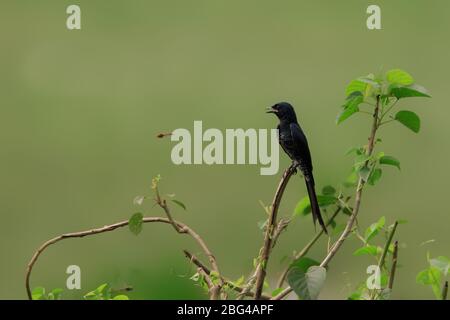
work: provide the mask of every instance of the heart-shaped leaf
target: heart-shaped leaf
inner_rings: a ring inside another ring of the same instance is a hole
[[[326,270],[324,267],[316,266],[312,266],[305,272],[301,270],[301,268],[294,266],[290,270],[287,276],[287,280],[290,286],[298,296],[300,298],[304,300],[316,300],[325,282],[326,278]]]

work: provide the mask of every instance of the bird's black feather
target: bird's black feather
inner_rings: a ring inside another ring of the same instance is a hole
[[[318,204],[317,196],[315,190],[315,184],[313,174],[313,168],[311,156],[306,136],[297,121],[297,117],[293,108],[289,103],[283,102],[273,106],[270,112],[275,113],[279,119],[280,122],[277,128],[279,133],[279,142],[282,148],[285,152],[298,166],[304,176],[309,198],[311,204],[311,208],[314,224],[317,220],[326,234],[328,232],[320,212],[320,208]]]

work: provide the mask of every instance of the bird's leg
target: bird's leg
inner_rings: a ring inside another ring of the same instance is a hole
[[[291,170],[292,170],[294,175],[297,174],[297,168],[298,168],[300,164],[297,160],[293,160],[291,166]]]
[[[293,160],[291,167],[294,172],[295,175],[298,171],[300,173],[300,177],[305,177],[305,176],[304,172],[303,172],[299,162],[297,160]]]

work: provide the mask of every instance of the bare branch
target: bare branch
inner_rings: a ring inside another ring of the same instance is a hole
[[[30,279],[33,268],[40,255],[50,246],[65,239],[74,238],[81,238],[102,233],[109,232],[128,225],[130,221],[126,220],[117,223],[94,229],[71,233],[62,234],[47,241],[39,247],[32,257],[27,266],[25,284],[27,292],[28,298],[32,300],[32,294],[30,286]],[[159,217],[144,217],[142,221],[144,223],[152,223],[156,222],[168,224],[174,223],[181,232],[180,233],[189,235],[196,241],[208,258],[212,268],[215,271],[220,275],[219,269],[215,258],[202,238],[192,229],[182,222],[175,221],[171,221],[167,218]]]
[[[264,242],[258,264],[255,272],[256,276],[255,293],[254,297],[256,300],[260,299],[262,292],[264,281],[266,274],[266,269],[272,247],[273,233],[276,226],[277,216],[278,211],[281,200],[286,187],[288,182],[291,177],[296,171],[295,165],[293,164],[287,169],[286,169],[278,186],[272,203],[271,208],[270,214],[267,223],[265,233]]]

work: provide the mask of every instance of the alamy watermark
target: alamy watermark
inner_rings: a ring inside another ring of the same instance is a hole
[[[171,135],[171,141],[179,142],[173,148],[171,154],[171,159],[174,164],[196,165],[203,164],[211,165],[215,164],[219,165],[246,164],[254,165],[261,164],[260,175],[273,175],[277,173],[279,169],[279,156],[278,129],[272,129],[226,129],[224,134],[221,130],[214,128],[210,128],[204,131],[202,121],[194,121],[193,131],[192,135],[188,129],[180,128],[173,131]],[[270,151],[268,146],[270,143]]]

